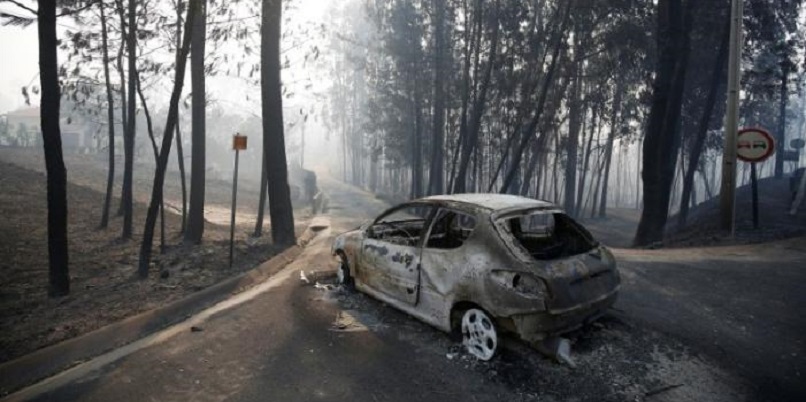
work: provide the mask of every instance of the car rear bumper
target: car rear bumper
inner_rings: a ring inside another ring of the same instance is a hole
[[[520,315],[510,317],[515,331],[521,339],[527,342],[536,342],[548,337],[572,331],[599,318],[609,308],[617,301],[618,287],[610,292],[594,300],[559,311]]]

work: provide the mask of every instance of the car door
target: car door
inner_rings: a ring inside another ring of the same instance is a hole
[[[369,226],[362,248],[360,264],[362,268],[358,274],[362,283],[374,290],[411,305],[417,302],[419,287],[419,274],[423,237],[432,217],[434,208],[425,204],[414,203],[403,205],[387,212],[378,218]]]
[[[473,260],[462,247],[474,231],[476,224],[476,217],[472,214],[448,208],[440,208],[436,213],[425,241],[421,256],[421,292],[430,292],[436,297],[443,297],[452,291],[458,282],[459,278]]]

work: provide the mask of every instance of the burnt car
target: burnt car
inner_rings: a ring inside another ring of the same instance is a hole
[[[532,344],[577,328],[597,318],[615,302],[620,285],[620,278],[612,252],[596,241],[589,232],[552,203],[523,197],[499,194],[460,194],[427,197],[401,204],[385,211],[373,221],[355,230],[337,235],[332,246],[332,253],[339,258],[338,276],[340,281],[446,332],[461,331],[463,342],[469,352],[482,360],[488,360],[495,355],[502,333],[511,333]]]

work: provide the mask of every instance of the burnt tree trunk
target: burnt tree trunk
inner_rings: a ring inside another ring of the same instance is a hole
[[[572,73],[574,82],[571,94],[572,98],[569,102],[569,121],[568,138],[566,144],[565,191],[564,200],[564,208],[567,213],[572,216],[576,215],[576,209],[575,202],[576,194],[578,151],[579,143],[579,132],[581,125],[581,120],[585,117],[580,115],[582,111],[580,95],[581,91],[581,74],[579,71],[581,62],[577,60],[573,62]]]
[[[685,225],[692,200],[695,174],[699,165],[713,112],[716,102],[718,91],[721,85],[722,77],[727,69],[727,54],[730,31],[730,23],[728,20],[725,24],[718,53],[712,70],[710,86],[699,123],[698,129],[694,141],[690,144],[688,164],[683,181],[683,185],[677,224],[680,228]]]
[[[122,239],[128,239],[132,238],[133,218],[133,173],[134,149],[136,130],[136,81],[135,77],[136,65],[136,41],[137,37],[136,20],[137,0],[129,0],[128,7],[128,29],[126,39],[126,44],[128,56],[128,105],[126,128],[124,139],[124,167],[122,196],[123,214],[123,220]]]
[[[108,41],[108,30],[104,4],[102,1],[99,6],[100,12],[101,28],[105,86],[107,98],[108,139],[108,167],[107,184],[101,220],[99,227],[103,229],[108,227],[109,214],[114,184],[115,164],[115,132],[114,109],[114,101],[113,90],[110,81]]]
[[[265,152],[262,153],[261,166],[262,166],[260,182],[260,190],[255,229],[254,228],[253,237],[261,237],[262,233],[264,218],[268,184],[267,179],[267,165]]]
[[[159,158],[160,152],[156,142],[151,116],[142,89],[139,72],[135,71],[134,73],[136,77],[137,91],[146,119],[147,131],[154,155],[155,165],[159,163]],[[165,233],[164,196],[161,188],[160,193],[159,205],[160,217],[160,252],[164,253],[166,248]]]
[[[502,186],[499,192],[504,193],[515,178],[520,162],[532,139],[534,133],[541,119],[550,87],[553,82],[556,69],[559,60],[562,56],[563,42],[568,23],[573,0],[570,0],[566,2],[562,18],[557,29],[554,30],[553,37],[554,46],[552,52],[552,58],[542,83],[538,97],[535,114],[530,122],[525,134],[512,155],[513,159],[510,163],[510,167],[504,177]]]
[[[180,179],[182,202],[182,220],[180,233],[184,235],[187,225],[187,209],[188,205],[187,198],[187,192],[183,145],[181,133],[179,116],[177,113],[176,131],[175,129],[177,152],[177,159]],[[183,2],[180,0],[176,2],[176,12],[177,18],[176,27],[177,31],[176,38],[177,55],[176,60],[176,64],[178,65],[181,54],[182,28],[182,16]]]
[[[124,160],[125,158],[126,146],[125,139],[127,135],[128,125],[128,110],[126,84],[127,84],[124,66],[124,59],[127,41],[125,10],[122,0],[116,0],[115,5],[118,14],[120,25],[120,33],[121,37],[120,46],[118,50],[116,66],[120,79],[121,109],[121,123],[122,133],[124,140]],[[119,207],[116,214],[118,216],[123,216],[124,212],[124,186],[121,184],[121,194]]]
[[[470,160],[478,143],[481,122],[486,106],[486,100],[492,73],[495,63],[497,50],[499,29],[498,18],[498,12],[499,2],[496,0],[495,7],[494,24],[492,36],[490,40],[491,46],[488,59],[487,64],[478,93],[474,100],[472,107],[472,112],[466,125],[466,131],[463,137],[462,146],[460,150],[459,164],[454,184],[453,193],[462,193],[466,191],[468,171]],[[479,25],[477,29],[482,30],[483,28],[481,16],[479,16]],[[481,2],[478,2],[478,8],[481,9]]]
[[[434,95],[432,137],[432,152],[429,173],[429,182],[428,193],[432,195],[444,193],[444,154],[445,120],[446,111],[445,106],[445,60],[446,56],[445,47],[445,0],[432,0],[435,15],[433,22],[435,27],[434,34]]]
[[[780,91],[779,110],[779,125],[775,141],[776,152],[774,176],[777,178],[783,177],[784,171],[784,155],[786,135],[786,111],[788,96],[788,86],[789,64],[786,60],[782,62],[782,71]]]
[[[606,217],[607,201],[610,173],[612,158],[615,137],[619,129],[619,123],[624,86],[621,76],[617,74],[616,78],[611,119],[611,125],[607,140],[605,151],[604,171],[602,172],[604,176],[602,180],[603,184],[601,191],[601,198],[599,203],[598,214],[600,218]]]
[[[689,35],[693,0],[677,0],[658,0],[658,43],[659,55],[653,91],[653,99],[643,146],[644,155],[641,176],[644,184],[643,197],[643,208],[634,242],[635,246],[643,246],[662,241],[668,213],[672,184],[678,152],[677,151],[682,100],[689,50]]]
[[[291,246],[296,242],[293,213],[289,190],[284,135],[282,102],[280,46],[281,38],[282,0],[262,0],[261,46],[261,80],[264,152],[267,156],[266,164],[272,237],[274,244],[284,246]]]
[[[168,159],[178,114],[179,102],[183,87],[186,63],[193,29],[193,23],[196,16],[200,14],[203,0],[190,0],[187,17],[185,23],[185,32],[178,61],[174,83],[174,87],[171,95],[167,120],[162,140],[161,149],[157,163],[151,197],[147,213],[145,226],[143,234],[143,240],[141,244],[138,268],[138,274],[141,279],[147,278],[152,253],[154,229],[161,200],[163,196],[163,188]]]
[[[192,123],[191,173],[190,188],[190,195],[187,227],[185,231],[185,241],[194,244],[201,244],[204,229],[205,184],[206,166],[206,110],[205,66],[204,61],[206,37],[206,0],[201,0],[198,18],[194,21],[193,34],[191,42],[191,71],[192,101],[191,119]]]
[[[59,124],[60,102],[60,86],[58,74],[57,48],[58,44],[56,24],[56,0],[51,0],[39,0],[38,23],[39,57],[41,97],[40,106],[41,114],[40,118],[46,167],[47,184],[49,280],[48,295],[54,297],[64,296],[70,293],[67,230],[67,218],[66,169],[63,161],[61,135]]]

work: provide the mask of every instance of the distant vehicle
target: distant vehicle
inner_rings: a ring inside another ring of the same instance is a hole
[[[446,332],[461,331],[463,343],[470,353],[483,360],[489,360],[496,354],[501,332],[513,333],[530,344],[573,330],[599,317],[615,302],[620,285],[620,278],[612,252],[596,241],[588,231],[551,203],[517,196],[496,194],[461,194],[427,197],[390,208],[370,223],[335,237],[331,252],[339,259],[338,277],[340,281],[370,295]]]

